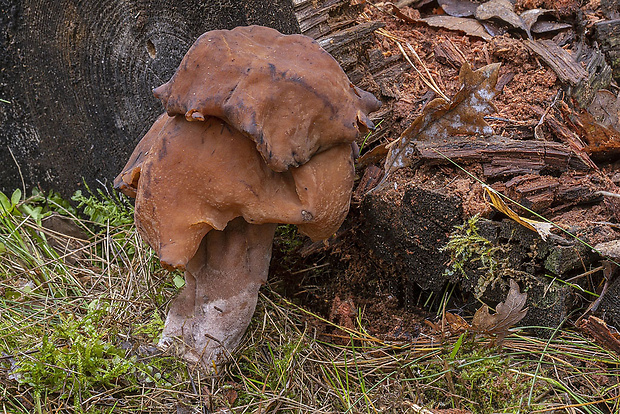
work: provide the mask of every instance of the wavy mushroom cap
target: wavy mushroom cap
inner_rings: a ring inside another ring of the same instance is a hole
[[[169,82],[155,89],[154,94],[162,101],[169,116],[184,115],[188,121],[200,121],[210,116],[218,117],[253,140],[264,161],[273,170],[279,172],[305,164],[314,154],[338,145],[353,142],[360,134],[373,126],[366,114],[379,109],[380,103],[373,95],[354,86],[335,60],[312,39],[302,35],[283,35],[274,29],[258,26],[249,26],[226,30],[210,31],[199,37],[183,59],[178,69]]]
[[[326,238],[336,231],[347,214],[354,176],[350,144],[342,144],[316,155],[304,165],[281,173],[273,171],[266,165],[253,142],[218,118],[208,117],[202,122],[188,122],[181,116],[171,117],[165,114],[160,117],[138,145],[123,171],[115,180],[116,187],[129,195],[136,194],[135,221],[142,236],[157,252],[162,262],[173,267],[184,267],[197,250],[203,237],[213,228],[223,230],[229,221],[242,216],[249,224],[288,223],[298,225],[301,232],[316,240]]]

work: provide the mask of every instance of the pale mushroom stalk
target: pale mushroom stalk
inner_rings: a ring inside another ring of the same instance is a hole
[[[223,362],[239,343],[250,322],[256,306],[259,288],[267,280],[272,248],[272,243],[276,224],[253,225],[248,223],[242,218],[236,218],[222,231],[211,230],[204,238],[197,252],[187,264],[185,272],[186,285],[173,302],[170,308],[160,342],[161,346],[168,347],[172,345],[188,360],[197,364],[211,362],[217,365]]]

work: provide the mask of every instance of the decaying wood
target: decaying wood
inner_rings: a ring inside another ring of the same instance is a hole
[[[364,63],[369,61],[367,54],[372,42],[372,33],[377,29],[384,25],[378,22],[367,22],[350,27],[322,37],[318,39],[318,43],[328,52],[336,58],[349,77],[352,82],[364,88],[360,84],[362,80],[369,72],[368,66]]]
[[[528,209],[542,214],[580,204],[591,203],[603,200],[599,190],[600,186],[595,184],[592,175],[581,173],[577,174],[570,172],[557,177],[546,175],[525,174],[514,177],[506,182],[493,185],[494,189],[506,195],[524,207]]]
[[[585,63],[586,72],[589,74],[571,91],[571,96],[580,108],[584,108],[588,106],[594,98],[598,90],[605,89],[610,85],[612,78],[612,69],[606,62],[603,54],[599,49],[589,48],[583,56],[579,58],[579,62]]]
[[[445,65],[449,65],[457,69],[459,69],[465,61],[463,55],[454,44],[448,39],[437,44],[434,48],[435,59],[440,63]]]
[[[598,122],[588,111],[584,110],[578,112],[569,107],[565,103],[561,107],[562,113],[566,122],[570,125],[572,130],[578,133],[581,141],[587,144],[583,148],[584,152],[595,159],[609,159],[613,157],[617,157],[620,153],[620,133],[612,127],[608,127]]]
[[[602,11],[606,18],[611,20],[620,18],[620,2],[617,0],[601,0],[600,3],[601,7],[601,11]]]
[[[548,125],[558,139],[565,143],[576,155],[582,162],[593,169],[598,170],[598,168],[585,151],[586,146],[577,134],[566,126],[565,124],[556,118],[554,114],[550,113],[544,117],[545,124]],[[542,109],[532,106],[532,108],[539,116],[543,116],[544,112]]]
[[[612,332],[611,328],[602,320],[594,316],[590,316],[583,320],[578,326],[579,329],[591,336],[595,339],[595,341],[605,348],[612,350],[620,355],[620,334],[615,330]]]
[[[374,114],[374,120],[384,120],[380,130],[373,133],[367,145],[384,138],[390,130],[398,129],[392,112],[390,100],[400,98],[401,75],[410,68],[400,55],[386,57],[379,48],[373,48],[374,37],[373,32],[383,24],[375,22],[357,23],[357,19],[364,6],[363,1],[338,0],[293,0],[294,10],[300,26],[302,34],[312,37],[338,61],[353,83],[387,101],[378,113]]]
[[[318,39],[337,31],[355,25],[355,20],[364,7],[360,4],[352,5],[352,1],[336,0],[325,0],[321,1],[311,0],[293,0],[293,6],[302,34]]]
[[[614,78],[620,78],[620,19],[614,20],[606,20],[595,23],[595,36],[601,49],[607,56],[613,70],[613,74]]]
[[[373,41],[373,32],[384,24],[376,22],[358,24],[356,20],[363,9],[363,2],[356,2],[344,0],[293,0],[294,9],[302,34],[313,38],[338,61],[352,82],[364,89],[370,89],[362,84],[362,80],[369,75],[368,65],[369,59],[368,54]]]
[[[526,141],[519,141],[496,136],[484,140],[475,140],[465,139],[458,142],[448,143],[441,145],[430,143],[418,143],[417,147],[420,153],[420,159],[428,164],[440,164],[447,163],[446,157],[458,162],[479,162],[483,165],[484,176],[492,178],[525,174],[537,174],[544,170],[562,172],[570,170],[585,171],[591,169],[570,149],[562,143],[530,140]]]
[[[569,52],[560,47],[553,40],[534,40],[526,39],[524,42],[532,51],[539,55],[542,60],[554,71],[561,80],[574,86],[578,84],[584,79],[588,78],[588,74]]]

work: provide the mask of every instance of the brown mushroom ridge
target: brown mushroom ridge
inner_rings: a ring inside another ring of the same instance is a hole
[[[200,121],[209,116],[218,117],[251,138],[268,166],[275,171],[281,172],[306,163],[314,154],[340,144],[352,142],[373,123],[365,115],[379,108],[380,102],[371,94],[353,86],[336,61],[311,38],[300,35],[283,35],[274,29],[258,26],[250,26],[208,32],[199,37],[183,59],[177,71],[169,82],[155,89],[154,93],[162,102],[169,115],[184,115],[188,121]]]
[[[127,194],[137,193],[135,209],[135,221],[142,236],[157,252],[162,263],[183,269],[196,252],[203,238],[211,229],[222,230],[236,217],[243,217],[249,224],[282,223],[296,224],[303,233],[314,239],[325,239],[337,230],[348,211],[354,175],[350,144],[342,144],[316,155],[304,165],[279,174],[267,167],[252,141],[217,118],[209,117],[203,122],[187,122],[182,116],[170,117],[164,113],[139,143],[124,170],[114,182]]]

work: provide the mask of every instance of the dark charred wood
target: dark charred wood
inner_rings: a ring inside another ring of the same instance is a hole
[[[613,75],[616,79],[620,78],[620,19],[613,20],[606,20],[595,23],[595,37],[602,51],[606,54],[611,66],[613,70]]]

